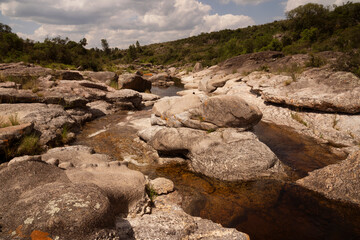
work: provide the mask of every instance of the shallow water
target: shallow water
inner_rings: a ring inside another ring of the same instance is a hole
[[[185,211],[194,216],[210,219],[227,227],[234,227],[250,235],[252,239],[259,240],[264,239],[273,240],[278,239],[360,239],[360,209],[354,206],[329,200],[317,194],[297,186],[291,182],[283,182],[272,180],[267,180],[240,182],[225,182],[214,179],[189,171],[186,164],[172,164],[161,166],[154,164],[143,166],[129,164],[129,167],[141,171],[152,179],[161,176],[173,180],[177,189],[183,197],[183,207]],[[341,160],[345,156],[336,156],[325,146],[320,146],[310,138],[303,137],[288,129],[274,125],[260,123],[254,130],[258,137],[273,150],[282,161],[293,169],[295,176],[299,177],[307,174],[307,172]],[[125,121],[129,116],[128,112],[122,111],[110,116],[103,117],[85,125],[75,144],[82,144],[94,147],[96,152],[109,154],[119,161],[130,157],[143,165],[152,161],[148,151],[143,145],[133,140],[136,133],[135,129],[125,124],[117,124]],[[150,110],[132,113],[130,117],[137,118],[150,117]],[[97,132],[96,136],[88,137]]]

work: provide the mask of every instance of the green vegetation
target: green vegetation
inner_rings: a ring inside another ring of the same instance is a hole
[[[38,135],[32,134],[31,135],[25,136],[22,140],[20,144],[17,149],[16,154],[19,155],[34,155],[40,152],[39,139]]]
[[[35,42],[28,39],[24,40],[12,32],[9,26],[0,24],[0,62],[21,61],[35,63],[55,68],[86,69],[97,71],[105,69],[114,70],[116,65],[133,62],[183,66],[189,63],[202,62],[203,66],[211,66],[236,55],[271,50],[281,51],[286,54],[309,53],[315,53],[323,51],[338,51],[347,53],[342,61],[338,61],[336,68],[340,70],[350,71],[360,76],[360,3],[348,3],[338,6],[328,7],[318,4],[309,3],[287,12],[287,19],[267,24],[234,30],[225,30],[209,33],[203,33],[197,36],[170,42],[141,46],[139,42],[130,45],[128,49],[111,48],[109,42],[105,39],[101,39],[102,49],[94,48],[86,49],[87,42],[85,38],[77,42],[72,41],[67,38],[58,37],[45,39],[44,42]],[[320,66],[326,63],[314,55],[308,65],[313,67]]]
[[[150,184],[147,184],[146,187],[146,192],[149,197],[151,201],[151,203],[154,203],[154,201],[157,195],[156,191],[152,188]]]
[[[302,118],[299,114],[295,113],[291,113],[291,117],[296,121],[302,124],[307,127],[308,125]]]
[[[18,118],[17,114],[13,114],[8,117],[8,120],[5,120],[4,117],[0,116],[0,128],[4,128],[6,127],[20,125],[20,122]]]

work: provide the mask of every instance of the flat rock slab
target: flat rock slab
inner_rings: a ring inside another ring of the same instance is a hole
[[[297,181],[296,183],[304,187],[324,195],[328,198],[356,204],[360,206],[360,183],[359,185],[360,177],[360,152],[356,152],[348,157],[347,159],[337,164],[330,165],[321,169],[310,172],[308,176],[304,178]]]
[[[0,104],[0,111],[1,115],[7,117],[12,116],[16,116],[20,122],[29,123],[33,123],[34,129],[41,134],[40,139],[40,144],[45,145],[54,141],[60,137],[62,128],[66,125],[70,128],[72,126],[76,124],[75,120],[66,112],[62,106],[58,105],[49,105],[37,103],[33,103],[29,104]]]
[[[267,78],[259,77],[258,73],[251,74],[244,79],[248,85],[252,86],[254,91],[260,92],[265,101],[278,104],[282,104],[299,108],[306,108],[325,112],[344,113],[348,113],[352,114],[360,112],[360,79],[353,74],[348,72],[334,72],[324,69],[314,68],[304,72],[298,76],[292,78],[287,76],[268,74]]]

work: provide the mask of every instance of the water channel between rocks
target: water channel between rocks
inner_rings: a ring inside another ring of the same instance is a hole
[[[351,205],[329,200],[319,195],[295,185],[292,181],[284,182],[272,180],[265,180],[229,183],[210,178],[189,171],[185,164],[170,164],[163,166],[152,164],[147,165],[151,160],[148,149],[144,148],[144,145],[134,140],[137,130],[126,124],[126,120],[130,117],[134,119],[142,119],[150,116],[150,110],[136,112],[130,112],[122,111],[96,120],[85,125],[82,132],[78,136],[75,144],[81,144],[93,147],[96,152],[108,154],[119,160],[131,160],[136,164],[129,164],[130,168],[141,171],[152,179],[161,176],[173,180],[177,189],[183,197],[182,206],[186,212],[194,216],[210,219],[227,227],[233,227],[250,235],[251,239],[259,240],[284,239],[360,239],[360,209]],[[344,157],[334,155],[326,146],[320,146],[310,139],[300,136],[288,129],[266,123],[260,123],[254,128],[254,132],[263,142],[269,146],[284,163],[294,170],[294,176],[303,177],[308,172],[339,161]],[[167,90],[155,88],[153,92],[162,96],[173,95],[180,89],[176,87],[171,87]]]

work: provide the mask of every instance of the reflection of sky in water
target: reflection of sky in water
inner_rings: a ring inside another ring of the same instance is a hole
[[[176,96],[176,93],[179,91],[185,90],[181,87],[173,86],[171,86],[167,88],[162,88],[153,86],[151,89],[151,93],[158,95],[161,97],[170,96]]]

